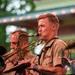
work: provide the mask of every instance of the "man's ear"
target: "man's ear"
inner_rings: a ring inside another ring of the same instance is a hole
[[[23,44],[22,49],[23,49],[28,46],[28,42],[23,42]]]
[[[56,30],[56,25],[54,23],[52,26],[52,30]]]

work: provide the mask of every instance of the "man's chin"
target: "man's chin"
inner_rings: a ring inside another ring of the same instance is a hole
[[[40,38],[38,39],[43,41],[45,39],[42,38]]]

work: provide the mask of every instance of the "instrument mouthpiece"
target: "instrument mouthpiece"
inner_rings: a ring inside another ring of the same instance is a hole
[[[28,35],[28,37],[32,37],[39,36],[39,34],[37,32],[36,34],[30,35]]]

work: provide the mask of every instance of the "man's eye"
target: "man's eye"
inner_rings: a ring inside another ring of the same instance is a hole
[[[12,42],[12,44],[16,44],[15,45],[19,43],[17,42]]]
[[[44,27],[46,25],[41,25],[41,27]]]
[[[18,44],[15,42],[13,42],[13,44]]]

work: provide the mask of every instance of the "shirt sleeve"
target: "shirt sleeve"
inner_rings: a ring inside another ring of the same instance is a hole
[[[63,66],[62,63],[62,57],[64,57],[64,56],[68,58],[68,56],[69,55],[65,54],[70,52],[63,52],[66,50],[64,50],[67,45],[66,43],[61,40],[57,40],[54,44],[53,49],[53,66],[59,65],[59,64]],[[67,49],[67,51],[68,51],[68,50]]]

